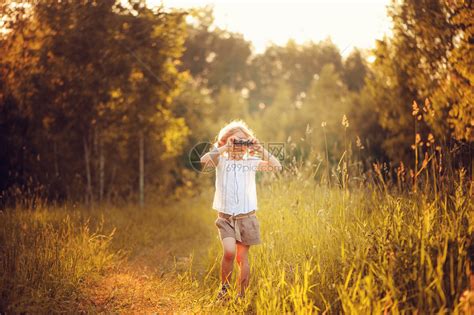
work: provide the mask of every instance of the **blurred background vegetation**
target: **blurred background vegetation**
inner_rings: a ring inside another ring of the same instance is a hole
[[[447,146],[454,167],[466,167],[471,175],[474,116],[473,100],[474,38],[472,1],[433,0],[393,2],[387,11],[393,22],[393,35],[378,41],[374,50],[353,50],[345,59],[331,40],[298,44],[291,40],[284,46],[271,45],[261,54],[253,54],[251,44],[240,35],[214,27],[212,7],[184,10],[147,7],[144,1],[7,1],[1,3],[0,72],[0,188],[3,193],[2,204],[15,200],[8,197],[31,192],[50,200],[71,200],[89,203],[105,201],[143,201],[144,197],[172,196],[176,198],[197,192],[197,174],[190,166],[188,154],[195,143],[212,140],[225,122],[238,117],[247,121],[262,142],[284,142],[290,158],[312,163],[326,159],[328,169],[337,167],[342,154],[358,156],[358,169],[369,170],[374,162],[385,163],[387,176],[395,176],[396,168],[416,169],[417,150]],[[339,131],[345,115],[345,132]]]

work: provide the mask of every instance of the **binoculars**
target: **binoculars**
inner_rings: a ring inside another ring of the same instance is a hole
[[[237,145],[250,146],[254,144],[252,141],[253,140],[246,140],[238,139],[234,139],[233,142],[234,145]]]

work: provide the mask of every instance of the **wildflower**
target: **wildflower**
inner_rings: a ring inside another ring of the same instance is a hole
[[[346,115],[343,115],[342,124],[345,128],[348,128],[349,127],[349,123],[347,118]]]
[[[428,140],[430,143],[434,143],[435,140],[433,134],[431,133],[430,132],[428,136]]]
[[[324,120],[321,124],[321,125],[323,128],[327,126],[327,124]]]
[[[356,136],[356,144],[358,148],[363,149],[364,149],[364,145],[363,147],[361,140],[359,136]]]
[[[424,160],[423,160],[422,164],[422,168],[425,168],[428,164],[429,160],[427,152],[425,152]]]
[[[472,313],[474,310],[474,292],[469,290],[465,290],[460,298],[460,304],[462,309],[465,313],[466,314],[472,314]]]
[[[403,161],[400,161],[400,168],[403,173],[405,170],[404,164]]]
[[[399,178],[405,175],[405,169],[404,165],[402,161],[400,161],[400,165],[397,169],[397,175]]]
[[[379,175],[382,175],[381,170],[381,165],[377,162],[378,163],[373,163],[373,167],[375,172]]]
[[[417,101],[413,101],[412,108],[413,109],[412,114],[413,116],[417,116],[419,112],[419,108],[416,102]]]
[[[423,107],[424,112],[428,114],[432,117],[434,117],[434,111],[428,98],[426,98],[425,100],[424,109]]]
[[[415,139],[415,145],[416,145],[421,142],[421,137],[419,133],[417,133]]]

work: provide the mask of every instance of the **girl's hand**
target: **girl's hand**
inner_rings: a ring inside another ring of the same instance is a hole
[[[252,141],[253,145],[249,148],[251,156],[252,154],[253,156],[255,152],[260,153],[264,152],[263,151],[263,146],[262,146],[257,138],[253,138]]]
[[[230,136],[227,140],[226,144],[224,145],[226,149],[226,151],[230,151],[234,144],[233,145],[235,138],[234,136]]]

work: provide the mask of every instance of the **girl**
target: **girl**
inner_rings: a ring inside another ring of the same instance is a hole
[[[217,299],[225,297],[230,287],[229,280],[232,274],[234,257],[236,258],[240,271],[238,279],[239,289],[238,297],[244,297],[246,288],[249,282],[250,270],[248,259],[249,246],[261,243],[259,224],[256,214],[257,206],[255,175],[255,171],[276,171],[282,169],[280,162],[261,145],[247,125],[241,119],[229,123],[220,130],[212,150],[201,157],[201,162],[204,167],[216,167],[215,195],[214,195],[213,208],[219,213],[215,223],[218,229],[223,248],[223,255],[221,265],[221,287]],[[255,156],[255,152],[259,154],[261,158]]]

